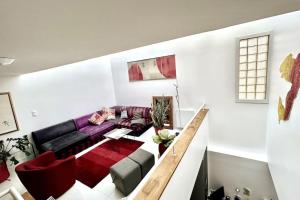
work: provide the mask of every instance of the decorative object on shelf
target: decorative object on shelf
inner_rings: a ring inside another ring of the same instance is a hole
[[[9,159],[11,162],[11,163],[15,165],[19,163],[19,162],[15,157],[12,152],[15,149],[17,149],[23,152],[26,156],[30,156],[31,154],[31,152],[27,149],[30,147],[32,147],[33,153],[35,154],[34,150],[31,144],[28,139],[28,136],[26,135],[22,136],[24,137],[18,138],[8,138],[6,139],[7,143],[5,145],[3,140],[0,140],[0,183],[6,180],[9,176],[9,172],[8,170],[6,161]]]
[[[170,134],[168,130],[167,129],[163,129],[157,132],[159,133],[153,136],[152,137],[154,143],[159,144],[159,152],[161,156],[170,145],[174,140],[175,136],[176,137],[174,134]]]
[[[173,97],[171,96],[153,96],[152,99],[152,109],[155,114],[152,118],[154,124],[154,128],[156,128],[156,130],[163,129],[161,128],[173,129]],[[159,109],[157,110],[156,111],[156,106]],[[159,123],[155,123],[158,121],[159,121]],[[164,110],[163,108],[164,106]]]
[[[176,90],[176,94],[175,98],[177,103],[177,106],[179,114],[178,118],[179,120],[179,125],[177,125],[177,127],[181,127],[182,123],[181,125],[182,121],[181,123],[181,114],[180,103],[179,92],[178,88],[179,88],[177,80],[176,79],[176,84],[173,84]]]
[[[12,102],[11,97],[9,92],[5,92],[7,93],[0,93],[0,135],[3,134],[12,132],[17,131],[19,130],[17,121]]]
[[[136,61],[128,62],[128,67],[129,81],[153,80],[164,79],[172,79],[176,78],[176,72],[175,55],[168,55],[170,56],[166,56],[141,60]]]
[[[281,65],[280,67],[281,77],[292,84],[290,89],[288,93],[287,94],[285,101],[285,106],[283,105],[281,97],[279,97],[278,109],[278,113],[279,123],[281,122],[279,121],[285,121],[289,120],[290,115],[293,105],[295,99],[296,99],[300,86],[300,55],[299,53],[296,59],[294,59],[292,54],[289,54],[284,60]]]

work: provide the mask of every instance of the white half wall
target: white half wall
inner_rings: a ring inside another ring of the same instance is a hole
[[[270,90],[270,100],[268,116],[267,135],[267,148],[270,171],[272,176],[279,199],[284,200],[299,199],[300,193],[299,187],[300,173],[300,158],[299,156],[300,150],[300,92],[294,102],[289,121],[279,123],[277,109],[279,95],[285,103],[287,93],[292,85],[280,77],[281,76],[279,69],[280,65],[286,56],[291,52],[295,58],[299,52],[300,54],[300,39],[299,41],[300,31],[298,28],[300,24],[300,12],[288,14],[284,17],[280,18],[276,21],[276,28],[274,32],[273,47],[273,57],[271,66],[272,68]]]

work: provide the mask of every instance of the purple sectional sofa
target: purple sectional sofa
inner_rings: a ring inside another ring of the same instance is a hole
[[[89,123],[89,120],[93,113],[62,123],[40,130],[36,131],[32,133],[35,144],[40,153],[51,150],[54,151],[57,157],[62,158],[69,156],[69,155],[78,153],[88,147],[104,139],[104,134],[116,128],[126,128],[134,130],[129,134],[135,136],[139,136],[152,126],[152,122],[150,112],[151,108],[147,107],[123,106],[115,106],[111,108],[116,110],[116,119],[112,120],[107,120],[99,125],[94,125]],[[131,121],[135,112],[141,113],[143,119],[144,117],[145,124],[131,124]],[[127,111],[128,118],[122,119],[120,117],[121,113],[124,109]]]

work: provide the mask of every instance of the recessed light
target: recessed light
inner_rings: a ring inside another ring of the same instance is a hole
[[[3,66],[12,64],[15,60],[16,59],[4,57],[0,57],[0,66]]]

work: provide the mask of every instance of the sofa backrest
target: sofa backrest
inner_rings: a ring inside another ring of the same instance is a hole
[[[78,118],[74,119],[74,122],[77,130],[81,130],[80,129],[85,127],[89,125],[89,120],[93,114],[93,113],[89,114],[88,114]]]
[[[63,135],[77,130],[73,121],[74,120],[70,120],[68,121],[51,126],[37,131],[32,132],[32,136],[37,148],[38,148],[39,152],[41,150],[40,147],[42,144],[46,142],[54,139]]]
[[[146,119],[150,119],[151,117],[150,113],[151,109],[150,107],[146,107],[130,106],[115,106],[110,108],[115,109],[117,117],[121,115],[121,111],[125,109],[127,110],[127,113],[129,118],[133,117],[133,115],[135,112],[139,112],[142,113],[142,117]]]
[[[134,113],[138,112],[141,113],[142,113],[142,117],[147,119],[151,117],[150,114],[151,108],[147,107],[137,107],[131,106],[133,107],[127,107],[127,113],[129,118],[133,117]]]

